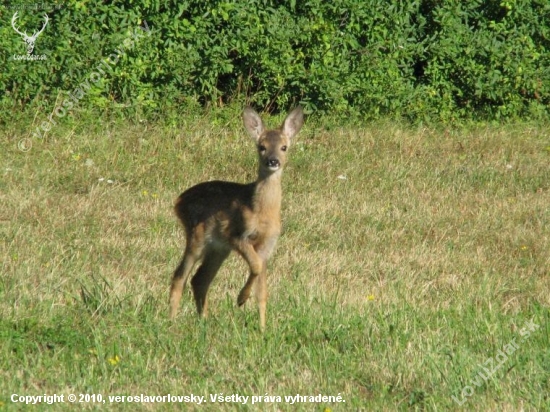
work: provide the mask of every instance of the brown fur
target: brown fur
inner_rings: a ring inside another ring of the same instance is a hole
[[[250,274],[237,299],[239,305],[244,304],[251,294],[251,289],[255,282],[260,316],[260,327],[264,330],[267,299],[267,262],[275,246],[280,233],[281,222],[280,215],[282,192],[281,187],[281,177],[291,139],[298,133],[303,124],[303,116],[302,109],[298,107],[288,115],[280,129],[266,131],[260,116],[250,108],[246,108],[243,114],[244,126],[256,143],[259,155],[259,171],[257,181],[249,184],[215,181],[200,183],[181,194],[176,203],[175,210],[185,229],[186,237],[186,247],[182,260],[174,272],[170,294],[170,317],[175,317],[187,279],[196,262],[202,261],[191,282],[198,315],[207,316],[207,293],[210,285],[221,265],[232,249],[237,251],[249,265]]]

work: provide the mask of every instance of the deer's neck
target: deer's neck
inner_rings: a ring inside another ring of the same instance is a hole
[[[269,174],[264,174],[260,173],[259,177],[256,183],[254,198],[254,209],[256,213],[265,213],[274,214],[278,217],[280,213],[281,206],[282,192],[281,182],[282,170],[277,171],[277,172]]]

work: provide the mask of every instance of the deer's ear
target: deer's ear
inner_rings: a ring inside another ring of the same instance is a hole
[[[300,130],[303,125],[304,121],[303,114],[303,109],[299,106],[291,112],[287,116],[283,123],[282,130],[285,135],[291,140]]]
[[[251,107],[246,107],[243,113],[243,122],[246,129],[251,137],[257,142],[264,131],[264,126],[262,121],[259,115]]]

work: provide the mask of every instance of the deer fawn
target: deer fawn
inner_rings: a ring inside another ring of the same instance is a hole
[[[281,230],[280,214],[282,193],[281,178],[291,141],[303,126],[303,112],[299,106],[288,115],[279,129],[266,130],[260,116],[248,106],[243,113],[244,126],[256,144],[259,156],[259,171],[257,180],[249,184],[218,181],[204,182],[192,187],[181,194],[175,205],[175,212],[185,227],[186,245],[184,255],[173,276],[170,294],[170,317],[175,318],[186,281],[195,263],[201,260],[201,264],[191,281],[192,288],[198,315],[207,316],[207,293],[210,285],[220,267],[232,249],[238,252],[248,264],[250,271],[249,276],[236,301],[240,307],[250,297],[252,285],[256,282],[256,292],[259,308],[261,330],[265,328],[265,318],[267,299],[267,262],[275,246]]]

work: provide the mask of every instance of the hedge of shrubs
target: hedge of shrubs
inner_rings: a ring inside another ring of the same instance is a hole
[[[550,113],[550,2],[546,0],[335,0],[310,0],[190,1],[168,0],[76,1],[35,3],[9,2],[0,5],[1,24],[0,29],[0,103],[3,113],[39,106],[51,112],[105,62],[104,73],[93,78],[78,104],[104,110],[139,111],[145,116],[182,108],[186,104],[218,105],[241,99],[267,111],[285,110],[299,101],[313,111],[356,114],[369,118],[393,116],[415,119],[436,119],[446,121],[467,118],[542,118]],[[46,28],[36,39],[32,60],[23,59],[28,47],[10,24],[17,11],[16,27],[29,35],[43,26],[45,13],[50,18]],[[108,64],[109,56],[122,50],[116,64]],[[145,35],[135,39],[137,29]],[[134,38],[130,48],[124,45]]]

